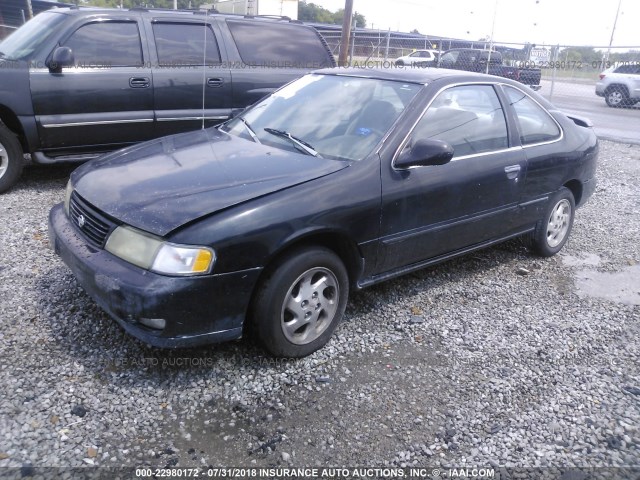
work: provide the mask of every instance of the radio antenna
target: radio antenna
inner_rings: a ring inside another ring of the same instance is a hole
[[[206,82],[206,70],[207,64],[206,60],[207,48],[207,31],[208,27],[206,19],[203,24],[204,37],[203,60],[203,67],[202,90],[202,120],[201,127],[204,131],[205,127],[205,104]],[[208,9],[205,9],[205,20],[208,16]]]

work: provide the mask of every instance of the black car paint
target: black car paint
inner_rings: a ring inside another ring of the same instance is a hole
[[[40,45],[32,55],[18,61],[0,59],[0,118],[19,138],[25,153],[30,153],[34,162],[43,163],[83,160],[97,154],[112,151],[141,141],[200,128],[202,112],[203,76],[202,69],[191,66],[159,66],[152,26],[155,21],[203,24],[210,24],[219,41],[221,64],[208,65],[205,77],[207,83],[204,113],[208,127],[217,124],[288,82],[318,68],[335,65],[335,61],[327,48],[326,65],[288,65],[248,66],[243,63],[226,22],[230,18],[238,20],[244,17],[214,14],[207,16],[184,12],[106,9],[68,9],[64,8],[40,14],[66,18],[56,26],[56,33]],[[108,65],[77,65],[57,71],[49,68],[54,50],[82,26],[92,22],[128,21],[136,23],[140,35],[143,60],[141,65],[114,68]],[[273,20],[261,19],[245,19],[251,22],[258,22],[258,28],[268,29]],[[147,86],[132,85],[132,79],[147,79]],[[318,45],[327,45],[314,29]],[[306,25],[291,25],[295,28],[313,29]]]
[[[234,201],[218,200],[227,191],[212,186],[201,191],[215,206],[194,210],[171,209],[157,227],[135,215],[154,203],[144,198],[155,199],[157,206],[191,197],[170,194],[168,201],[157,195],[163,178],[139,183],[138,203],[122,197],[123,208],[100,199],[111,188],[116,196],[126,193],[119,190],[125,176],[127,165],[138,157],[142,163],[147,155],[162,168],[180,161],[171,150],[159,156],[163,139],[85,165],[73,175],[77,193],[100,208],[108,207],[117,219],[124,216],[151,231],[165,232],[164,239],[174,243],[212,246],[218,258],[212,275],[196,279],[172,279],[143,271],[99,249],[81,243],[75,227],[70,225],[60,206],[53,209],[50,218],[51,237],[57,251],[77,275],[85,289],[132,334],[155,346],[183,346],[228,339],[230,335],[240,336],[249,300],[263,270],[296,244],[320,244],[334,249],[346,264],[353,287],[360,288],[533,230],[547,206],[547,197],[564,185],[574,190],[577,204],[581,204],[593,193],[597,140],[591,129],[580,127],[559,112],[552,113],[563,129],[562,140],[520,148],[513,112],[507,108],[512,149],[482,156],[493,164],[486,171],[460,158],[445,165],[396,170],[392,163],[413,124],[438,92],[450,85],[465,83],[517,83],[492,77],[441,70],[420,73],[341,70],[337,74],[377,77],[425,83],[423,91],[406,110],[375,151],[362,161],[346,162],[320,159],[298,153],[278,153],[291,161],[292,177],[265,188],[260,179],[270,176],[258,170],[254,178],[242,177],[247,193]],[[228,145],[244,142],[243,153],[251,155],[269,169],[267,150],[241,139],[226,139],[224,133],[214,132],[203,142],[203,133],[172,137],[168,143],[184,142],[186,149],[196,148],[203,159],[210,155],[212,171],[221,171],[215,160],[225,151],[227,161],[233,161]],[[138,324],[127,323],[126,316],[148,316],[160,312],[173,326],[160,334]],[[516,163],[523,166],[516,186],[510,185],[503,166]],[[103,180],[112,168],[118,181],[101,186],[85,179],[99,174]],[[184,289],[184,302],[167,302],[174,281]],[[188,190],[194,178],[170,176]],[[554,106],[532,92],[527,92],[551,112]],[[196,312],[184,306],[199,301],[207,305]],[[141,277],[151,282],[137,289],[131,289]],[[94,280],[100,275],[110,280],[99,285]],[[229,278],[235,287],[230,289],[223,278]],[[298,178],[296,169],[310,173]],[[213,320],[210,312],[224,311]],[[158,281],[160,296],[152,293]],[[134,300],[124,300],[119,296],[130,294]],[[485,186],[476,184],[480,174]],[[214,292],[225,291],[224,298]]]
[[[165,236],[189,221],[277,191],[333,173],[348,166],[348,162],[320,159],[301,155],[291,156],[288,152],[231,136],[216,129],[207,129],[162,138],[134,146],[80,167],[72,173],[71,180],[87,202],[99,206],[104,213],[124,223],[159,236]],[[103,181],[105,170],[110,176],[123,180],[116,191]]]

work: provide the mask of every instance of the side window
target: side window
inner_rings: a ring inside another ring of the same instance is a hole
[[[539,105],[525,93],[515,88],[506,86],[504,87],[511,105],[515,111],[519,130],[521,143],[524,145],[552,141],[560,137],[561,132],[557,124],[551,116]]]
[[[454,158],[463,156],[508,148],[508,141],[507,128],[504,113],[494,88],[489,85],[468,85],[449,88],[438,95],[417,125],[412,135],[413,139],[424,138],[441,140],[450,144],[454,149]]]
[[[616,69],[614,73],[625,74],[627,74],[634,73],[636,69],[636,65],[622,65]]]
[[[133,22],[103,22],[87,24],[81,27],[73,33],[63,46],[70,47],[73,51],[76,64],[81,65],[116,66],[140,66],[143,62],[140,36],[137,23]]]
[[[203,65],[205,60],[205,34],[206,36],[206,64],[208,65],[220,63],[221,59],[218,44],[210,26],[202,24],[188,23],[159,23],[153,23],[153,29],[159,63],[162,66]]]
[[[452,51],[446,53],[442,55],[441,60],[441,62],[451,64],[455,64],[459,56],[460,52],[461,51]]]
[[[328,51],[315,31],[298,25],[280,24],[273,22],[252,22],[237,20],[227,20],[227,24],[234,39],[243,62],[248,65],[271,67],[308,68],[320,68],[332,66]]]

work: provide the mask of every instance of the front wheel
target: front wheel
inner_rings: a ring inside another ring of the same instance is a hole
[[[14,185],[18,180],[22,172],[24,165],[23,151],[19,141],[15,134],[0,122],[0,193],[4,192]]]
[[[564,186],[550,198],[549,205],[542,220],[538,221],[533,237],[533,246],[537,253],[542,256],[547,257],[553,256],[561,250],[567,241],[572,228],[575,211],[575,200],[571,191]]]
[[[260,341],[264,348],[274,356],[297,358],[307,356],[326,344],[342,318],[347,302],[349,286],[347,272],[340,258],[331,251],[320,247],[295,250],[282,259],[261,282],[253,302],[251,312],[251,320]]]

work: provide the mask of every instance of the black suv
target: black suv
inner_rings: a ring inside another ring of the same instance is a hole
[[[83,161],[131,144],[161,136],[219,123],[286,83],[313,69],[335,66],[335,61],[325,41],[313,28],[288,19],[249,17],[189,11],[152,10],[82,9],[53,9],[38,15],[0,44],[0,193],[16,183],[22,170],[25,152],[37,163]]]

